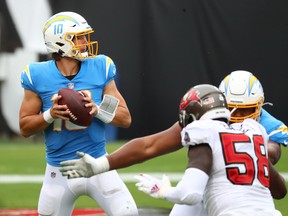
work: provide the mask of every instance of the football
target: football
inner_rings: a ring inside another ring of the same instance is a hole
[[[63,88],[58,91],[58,95],[59,95],[63,96],[61,98],[58,102],[59,105],[67,105],[68,109],[71,111],[71,115],[69,117],[71,122],[77,125],[84,126],[89,126],[92,122],[92,115],[89,114],[90,110],[91,112],[91,108],[84,107],[87,102],[83,100],[83,96],[84,97],[82,93],[69,88]]]

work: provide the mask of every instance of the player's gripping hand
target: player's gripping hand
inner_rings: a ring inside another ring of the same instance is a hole
[[[82,152],[77,152],[76,154],[81,158],[79,159],[75,159],[71,160],[63,161],[59,164],[61,165],[60,172],[61,172],[63,176],[67,176],[69,179],[73,178],[86,177],[90,177],[97,174],[105,172],[109,170],[109,164],[108,159],[104,156],[103,156],[99,158],[94,158],[89,155]]]
[[[136,184],[137,189],[151,196],[152,197],[160,199],[165,199],[165,193],[170,187],[171,189],[171,184],[169,179],[168,176],[164,175],[163,175],[162,179],[159,179],[147,174],[140,174],[134,177],[139,181]]]

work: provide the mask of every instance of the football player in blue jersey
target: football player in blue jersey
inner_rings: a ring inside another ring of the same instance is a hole
[[[259,80],[250,72],[242,70],[238,70],[232,72],[223,79],[219,87],[225,95],[227,99],[228,106],[231,111],[231,122],[241,122],[245,119],[250,118],[257,120],[265,128],[267,133],[269,136],[269,142],[268,146],[269,158],[272,164],[276,164],[281,156],[281,149],[280,145],[287,146],[288,144],[288,130],[286,125],[281,121],[277,119],[270,114],[264,109],[262,107],[264,103],[264,95],[263,88]]]
[[[24,96],[20,110],[20,132],[22,136],[29,137],[44,130],[47,163],[45,176],[40,195],[38,206],[39,215],[62,216],[71,215],[77,198],[82,195],[86,195],[95,200],[108,215],[138,215],[137,207],[132,196],[116,171],[107,172],[90,178],[68,179],[62,176],[59,171],[60,161],[75,159],[77,151],[86,152],[94,158],[102,157],[107,154],[105,147],[105,124],[111,124],[119,127],[128,128],[131,123],[131,116],[126,103],[115,83],[116,67],[112,60],[107,55],[97,55],[98,49],[98,41],[92,41],[90,37],[93,30],[82,16],[73,12],[60,12],[51,17],[46,23],[43,30],[44,40],[48,51],[52,56],[52,60],[27,65],[21,75],[21,84],[24,89]],[[58,101],[62,97],[57,94],[60,88],[71,88],[84,93],[87,106],[92,108],[90,113],[93,117],[92,124],[87,127],[76,125],[70,122],[68,117],[71,113],[66,105],[58,105]]]

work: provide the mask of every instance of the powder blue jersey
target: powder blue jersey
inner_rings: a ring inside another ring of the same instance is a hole
[[[26,66],[21,76],[21,83],[23,88],[34,92],[42,99],[42,112],[48,110],[52,105],[53,100],[57,95],[59,89],[68,87],[77,90],[84,90],[90,93],[94,102],[98,105],[101,103],[103,90],[108,83],[115,78],[116,72],[116,68],[112,60],[108,57],[104,55],[99,55],[94,58],[89,58],[82,62],[80,70],[76,76],[71,81],[62,75],[58,69],[54,60],[43,62],[30,64]],[[96,158],[105,154],[106,153],[105,146],[105,123],[94,117],[91,125],[87,127],[78,126],[68,121],[57,119],[44,130],[46,149],[46,157],[47,163],[53,166],[58,166],[61,161],[77,158],[76,151],[81,151],[87,153]]]
[[[262,107],[260,119],[260,124],[265,128],[268,135],[269,135],[269,139],[275,142],[283,145],[286,146],[288,145],[288,129],[286,125],[281,121],[277,119],[271,115],[265,110]]]

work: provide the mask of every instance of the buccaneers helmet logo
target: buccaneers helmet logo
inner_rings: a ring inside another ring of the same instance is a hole
[[[186,93],[182,99],[180,103],[180,110],[184,110],[189,104],[191,102],[195,102],[200,103],[201,101],[200,97],[199,96],[200,92],[199,91],[195,89],[192,89]]]

